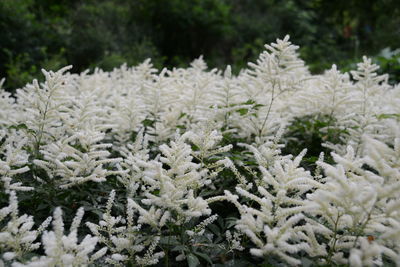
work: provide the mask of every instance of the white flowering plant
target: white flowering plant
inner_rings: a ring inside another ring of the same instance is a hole
[[[400,85],[389,84],[386,75],[377,75],[378,66],[365,56],[354,71],[343,73],[334,65],[323,74],[313,76],[298,55],[297,48],[287,36],[269,45],[256,61],[235,75],[229,65],[223,70],[209,69],[202,57],[194,60],[188,68],[155,69],[149,59],[134,68],[124,65],[107,73],[97,68],[93,73],[72,74],[69,66],[57,71],[42,71],[46,79],[41,83],[35,80],[11,94],[0,88],[0,262],[0,266],[324,266],[400,266]]]

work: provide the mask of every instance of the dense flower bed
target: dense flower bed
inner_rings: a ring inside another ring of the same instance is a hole
[[[322,75],[311,75],[302,60],[298,58],[295,47],[287,37],[266,47],[256,63],[251,63],[235,77],[228,66],[224,71],[214,69],[209,71],[201,57],[186,68],[155,70],[149,60],[134,68],[123,66],[110,72],[97,70],[93,73],[70,74],[67,67],[55,72],[44,71],[45,83],[32,82],[12,95],[0,90],[0,175],[1,179],[0,240],[1,265],[23,266],[148,265],[171,266],[212,266],[283,265],[337,265],[370,266],[400,263],[400,87],[387,84],[387,75],[376,75],[377,67],[366,57],[352,73],[342,73],[334,66]]]

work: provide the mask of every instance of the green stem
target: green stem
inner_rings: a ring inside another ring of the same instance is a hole
[[[327,258],[327,265],[330,266],[331,266],[332,262],[332,257],[334,252],[335,252],[337,240],[338,240],[337,236],[339,235],[337,234],[338,228],[338,223],[341,216],[338,212],[338,215],[335,221],[334,222],[334,230],[333,245],[330,247]]]
[[[357,244],[359,238],[364,231],[365,228],[371,217],[371,214],[374,206],[376,202],[376,200],[373,206],[372,204],[372,207],[370,211],[368,212],[367,217],[365,221],[361,226],[359,229],[357,229],[356,239],[354,240],[353,247],[355,248]]]
[[[263,130],[268,119],[272,106],[273,103],[275,98],[275,81],[272,86],[272,94],[268,109],[266,116],[259,131],[259,137],[261,137],[262,133]]]

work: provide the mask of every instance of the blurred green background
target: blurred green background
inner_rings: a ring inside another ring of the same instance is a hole
[[[0,0],[0,77],[6,77],[5,89],[13,91],[35,78],[41,78],[40,69],[57,69],[68,64],[72,64],[74,73],[98,67],[109,71],[125,62],[129,65],[135,65],[150,57],[156,67],[186,66],[195,58],[203,54],[210,67],[222,67],[230,63],[236,72],[250,61],[254,60],[263,49],[263,45],[290,33],[292,42],[300,46],[301,57],[306,61],[313,73],[319,73],[335,63],[344,70],[351,68],[364,55],[372,56],[382,67],[384,72],[391,73],[391,83],[398,81],[400,76],[400,44],[400,0],[212,0],[24,0]]]

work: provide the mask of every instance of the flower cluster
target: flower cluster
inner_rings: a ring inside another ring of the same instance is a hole
[[[134,68],[124,65],[109,72],[97,69],[92,73],[71,74],[69,66],[57,71],[43,71],[44,82],[35,81],[11,94],[0,88],[0,205],[0,265],[25,266],[154,265],[165,259],[166,266],[185,259],[190,266],[210,264],[243,265],[297,265],[308,264],[365,266],[400,265],[400,86],[389,85],[387,75],[378,75],[378,66],[365,56],[354,71],[342,74],[335,65],[321,75],[312,75],[298,55],[297,48],[287,36],[265,47],[258,59],[237,75],[233,74],[230,65],[223,70],[209,69],[202,57],[193,61],[188,68],[179,68],[156,70],[149,59]],[[311,141],[302,139],[311,131]],[[290,144],[301,148],[295,151]],[[64,225],[70,225],[67,234]]]
[[[130,198],[128,201],[126,211],[126,217],[119,216],[115,217],[111,215],[113,205],[115,197],[115,191],[112,191],[107,202],[106,210],[98,224],[87,222],[86,224],[92,233],[98,238],[99,242],[105,244],[111,253],[112,254],[105,258],[105,262],[115,265],[121,265],[130,261],[134,261],[141,266],[152,265],[157,263],[159,258],[164,256],[163,252],[153,253],[156,247],[160,237],[156,237],[149,243],[145,236],[140,233],[141,228],[141,224],[134,224],[134,207],[133,202]],[[145,249],[147,245],[148,247],[146,254],[142,257],[137,255]]]

